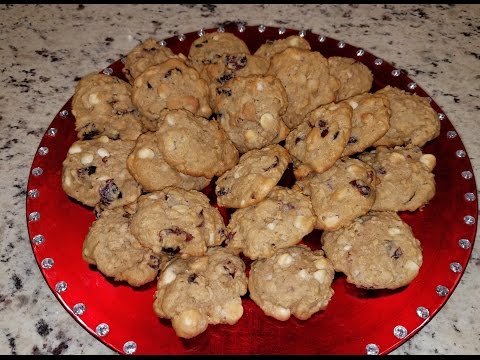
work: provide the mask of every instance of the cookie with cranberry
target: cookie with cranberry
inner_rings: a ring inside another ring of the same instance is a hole
[[[309,42],[305,39],[297,35],[292,35],[284,39],[268,40],[262,44],[254,54],[254,55],[262,57],[269,61],[276,54],[280,53],[284,50],[288,48],[298,48],[307,50],[311,50]]]
[[[331,286],[334,276],[334,270],[332,265],[321,250],[313,251],[302,244],[279,249],[269,258],[256,260],[252,263],[248,281],[248,288],[250,297],[263,311],[266,315],[281,321],[287,321],[292,315],[301,320],[306,320],[319,311],[326,309],[334,293]]]
[[[209,324],[227,324],[232,325],[236,324],[243,314],[242,296],[247,292],[247,278],[245,274],[245,265],[239,257],[232,254],[221,247],[212,247],[202,256],[193,256],[186,258],[177,257],[167,264],[158,279],[157,290],[154,296],[153,310],[158,317],[170,319],[177,336],[188,339],[197,336],[206,330]]]
[[[228,32],[214,32],[210,33],[207,33],[192,42],[188,55],[188,60],[195,69],[200,72],[205,65],[214,63],[220,59],[223,54],[237,54],[241,53],[250,55],[250,51],[245,42],[233,34]]]
[[[232,168],[238,163],[239,155],[238,151],[218,122],[214,120],[210,121],[184,110],[172,110],[164,113],[164,117],[162,120],[156,133],[158,147],[166,162],[171,166],[178,171],[191,176],[211,178],[215,176],[220,176],[226,171]]]
[[[169,109],[169,110],[182,109],[189,111],[196,115],[208,118],[212,112],[209,103],[209,91],[208,86],[205,80],[201,79],[198,72],[193,68],[185,64],[183,60],[174,58],[166,61],[158,65],[151,66],[135,79],[132,92],[132,101],[145,118],[144,125],[149,131],[156,131],[158,126],[158,122],[161,116],[162,110]]]
[[[158,41],[153,38],[149,38],[133,48],[126,56],[124,67],[122,71],[130,83],[133,84],[135,79],[149,67],[153,65],[158,65],[171,58],[177,58],[185,60],[185,56],[183,54],[175,55],[171,49],[166,46],[161,45]]]
[[[392,149],[383,146],[379,146],[374,150],[370,152],[359,154],[360,159],[375,169],[377,182],[376,189],[376,198],[371,210],[384,211],[414,211],[424,206],[434,197],[436,189],[435,177],[432,171],[436,164],[436,157],[432,154],[423,154],[421,148],[413,146],[407,147],[396,147]]]
[[[129,204],[135,201],[141,195],[141,187],[127,170],[126,161],[128,156],[135,146],[135,141],[117,140],[110,140],[107,136],[89,140],[78,140],[71,145],[63,163],[62,178],[62,187],[66,194],[85,205],[102,209],[111,209]]]
[[[217,119],[239,151],[243,153],[253,149],[259,149],[265,146],[278,143],[286,138],[289,130],[282,120],[288,106],[287,95],[281,82],[274,76],[251,75],[246,77],[239,77],[218,88],[218,95],[215,99],[215,110]]]
[[[387,85],[386,87],[376,92],[376,94],[381,94],[386,96],[389,100],[391,112],[390,122],[390,126],[385,135],[374,143],[374,146],[385,146],[389,147],[407,145],[411,144],[417,146],[422,147],[429,141],[437,137],[440,132],[440,122],[437,117],[437,114],[426,99],[413,93],[406,92],[398,88]]]
[[[329,71],[331,75],[337,78],[340,82],[340,87],[337,92],[335,101],[338,102],[363,93],[367,93],[371,89],[373,82],[373,75],[369,68],[362,63],[351,58],[338,56],[333,56],[328,58]]]
[[[385,95],[365,93],[365,94],[358,95],[345,100],[353,109],[351,135],[341,156],[349,156],[363,151],[371,146],[387,132],[390,126],[390,118],[391,112],[388,99]]]
[[[365,214],[371,209],[375,199],[376,178],[374,169],[360,160],[343,157],[338,160],[331,168],[321,174],[313,172],[303,179],[296,182],[296,187],[300,188],[304,194],[310,196],[316,217],[316,221],[315,228],[325,230],[335,230],[349,224],[357,217]]]
[[[404,222],[395,212],[377,212],[373,211],[354,220],[349,226],[333,231],[325,231],[321,236],[322,247],[327,257],[332,263],[336,271],[344,273],[347,277],[346,281],[360,288],[371,289],[396,289],[408,285],[418,274],[423,261],[423,257],[421,243],[414,235],[409,225]]]
[[[125,140],[135,140],[142,132],[142,118],[136,108],[132,103],[131,96],[132,89],[130,84],[116,77],[103,74],[89,74],[81,79],[77,85],[75,91],[72,101],[72,113],[75,118],[75,130],[79,139],[86,140],[97,138],[104,135],[114,140],[120,139]]]
[[[83,243],[82,252],[83,259],[88,263],[96,266],[99,271],[106,276],[112,278],[116,281],[126,281],[129,285],[137,287],[145,284],[155,279],[158,272],[167,261],[167,256],[154,254],[151,250],[142,246],[130,232],[130,214],[126,212],[121,208],[117,208],[113,210],[106,210],[101,213],[100,217],[93,222]]]
[[[301,124],[290,132],[286,140],[285,146],[290,153],[296,160],[294,163],[294,173],[297,179],[303,178],[312,171],[321,173],[329,169],[341,156],[350,137],[352,125],[352,118],[353,110],[349,104],[341,102],[337,104],[333,103],[318,108],[309,113]]]
[[[208,247],[215,246],[221,244],[225,238],[224,232],[225,228],[222,216],[217,209],[210,205],[208,197],[203,193],[193,190],[186,190],[175,187],[168,187],[164,189],[140,196],[137,203],[137,208],[131,219],[131,233],[137,238],[141,245],[152,250],[156,254],[164,253],[168,255],[204,255]]]
[[[216,182],[215,192],[217,197],[217,203],[221,206],[231,208],[243,208],[257,203],[264,199],[268,194],[277,184],[285,171],[290,161],[290,156],[287,150],[278,144],[274,144],[258,150],[251,150],[241,156],[238,164],[223,174]]]
[[[283,248],[297,244],[314,229],[315,217],[310,199],[297,190],[276,186],[265,199],[258,203],[249,207],[236,210],[233,214],[227,227],[227,248],[236,253],[242,253],[250,259],[267,258],[273,255],[277,249]]]
[[[149,192],[159,190],[169,186],[174,186],[188,190],[202,190],[210,183],[211,179],[203,177],[196,177],[187,175],[177,171],[173,168],[164,160],[163,156],[159,150],[157,144],[157,135],[153,132],[148,132],[141,135],[137,140],[134,148],[127,159],[127,167],[131,174],[142,187],[143,190]]]
[[[284,123],[291,129],[296,127],[305,119],[306,114],[322,105],[335,101],[335,95],[339,88],[339,81],[334,77],[329,74],[328,62],[326,58],[318,52],[299,48],[289,48],[273,56],[267,74],[275,76],[281,81],[286,91],[288,99],[288,107],[283,119]]]

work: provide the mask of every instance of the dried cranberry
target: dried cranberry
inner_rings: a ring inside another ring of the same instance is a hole
[[[359,191],[361,195],[366,196],[368,196],[369,195],[371,190],[369,186],[364,185],[358,181],[356,180],[349,181],[351,182],[349,183]]]
[[[279,162],[279,157],[275,155],[275,159],[273,163],[269,166],[268,167],[263,169],[264,171],[268,171],[278,166]]]
[[[94,165],[84,168],[80,169],[77,170],[78,175],[81,177],[85,176],[86,175],[91,175],[95,173],[96,171],[96,166],[92,166]]]
[[[197,276],[194,272],[193,274],[190,274],[187,279],[188,283],[198,283],[194,280],[196,280]]]
[[[120,199],[122,198],[122,194],[120,190],[113,180],[114,179],[110,179],[108,180],[107,180],[105,185],[99,189],[100,199],[101,197],[100,201],[101,205],[106,206],[110,205],[115,199]]]

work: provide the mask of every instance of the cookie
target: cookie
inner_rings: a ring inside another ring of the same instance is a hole
[[[373,151],[358,155],[360,159],[375,169],[377,177],[376,198],[371,210],[384,211],[414,211],[424,206],[432,199],[435,194],[436,189],[434,175],[432,172],[436,164],[436,157],[432,154],[423,154],[421,148],[412,146],[408,147],[397,147],[390,149],[383,146],[379,146]]]
[[[96,266],[99,271],[106,276],[112,278],[116,281],[125,281],[130,285],[136,287],[141,286],[155,279],[159,270],[166,261],[168,257],[155,255],[151,250],[142,246],[130,232],[130,215],[121,208],[103,211],[98,219],[93,222],[83,243],[82,252],[83,259],[88,263]]]
[[[75,91],[72,101],[72,113],[75,118],[75,130],[79,139],[86,140],[97,138],[104,135],[114,140],[120,139],[127,140],[135,140],[142,132],[142,118],[133,104],[131,100],[131,93],[132,89],[130,84],[116,77],[103,74],[89,74],[81,79],[77,85]]]
[[[186,60],[185,56],[182,54],[177,55],[169,48],[160,44],[159,42],[152,38],[149,38],[134,48],[126,55],[124,67],[122,71],[130,83],[133,84],[135,79],[149,67],[153,65],[157,65],[162,63],[171,58],[178,58],[182,60]]]
[[[299,48],[288,48],[280,53],[276,54],[271,58],[271,63],[267,75],[272,75],[277,77],[282,83],[286,91],[288,99],[288,107],[283,119],[284,123],[291,129],[297,127],[302,121],[306,114],[320,106],[327,104],[335,100],[335,95],[339,88],[339,81],[334,77],[329,74],[328,63],[327,59],[317,51],[311,51]]]
[[[242,253],[252,260],[270,257],[278,249],[297,244],[314,229],[315,217],[310,199],[297,190],[276,186],[265,199],[258,203],[249,207],[236,210],[233,214],[227,227],[227,248],[236,253]]]
[[[213,109],[215,105],[215,99],[217,95],[223,93],[217,89],[236,77],[242,77],[250,75],[264,75],[268,69],[269,65],[268,61],[260,57],[242,53],[238,53],[236,54],[224,54],[220,57],[212,61],[212,63],[205,65],[200,72],[200,76],[208,83],[210,90],[210,105]]]
[[[279,142],[285,139],[289,130],[282,120],[288,106],[287,95],[281,82],[274,76],[251,75],[246,77],[239,77],[218,88],[218,95],[215,99],[215,110],[217,119],[239,151],[243,153],[253,149],[259,149],[265,146]]]
[[[221,247],[210,248],[204,256],[173,259],[165,268],[159,276],[157,288],[154,298],[153,308],[156,315],[162,318],[171,319],[172,326],[178,336],[184,338],[192,338],[205,331],[209,324],[227,324],[232,325],[238,322],[243,314],[242,297],[247,291],[247,285],[248,281],[245,274],[245,265],[240,258],[228,252]]]
[[[131,233],[137,238],[141,245],[152,250],[156,254],[164,253],[170,255],[178,254],[199,256],[205,254],[207,247],[218,245],[224,241],[224,224],[223,219],[218,210],[210,205],[208,197],[203,193],[193,190],[186,190],[174,187],[168,187],[164,189],[140,196],[137,203],[137,209],[131,219]]]
[[[176,170],[192,176],[211,178],[214,176],[221,176],[223,173],[237,164],[239,159],[239,152],[216,120],[209,121],[184,110],[165,111],[165,116],[162,120],[157,132],[157,144],[166,162]]]
[[[271,41],[268,40],[260,46],[254,54],[254,55],[262,57],[269,61],[276,54],[280,53],[288,48],[298,48],[307,50],[311,50],[309,42],[302,37],[296,35],[292,35],[284,39],[279,39]]]
[[[340,87],[337,92],[335,101],[338,102],[363,93],[367,93],[371,89],[373,82],[373,75],[369,68],[362,63],[351,58],[338,56],[328,57],[329,73],[340,81]]]
[[[71,145],[63,163],[62,178],[62,187],[66,194],[85,205],[94,207],[98,205],[100,209],[111,209],[129,204],[135,201],[141,193],[140,186],[131,175],[127,169],[126,162],[128,156],[135,146],[135,141],[117,140],[110,140],[106,135],[96,139],[88,140],[78,140]]]
[[[335,271],[345,273],[347,283],[355,284],[358,288],[375,289],[394,289],[402,287],[410,283],[417,276],[423,261],[422,249],[420,241],[416,239],[409,225],[402,221],[400,217],[394,212],[377,212],[373,211],[358,218],[349,226],[332,232],[326,231],[322,234],[321,241],[326,256],[333,264]]]
[[[388,99],[385,95],[365,93],[365,94],[358,95],[345,100],[353,109],[351,135],[341,156],[349,156],[363,151],[371,146],[387,132],[390,126],[390,118],[391,112]]]
[[[257,260],[252,263],[248,281],[248,288],[250,297],[263,311],[267,315],[281,321],[287,321],[292,315],[301,320],[307,320],[314,314],[326,308],[334,293],[331,286],[334,276],[334,270],[330,261],[325,257],[322,250],[312,251],[304,245],[297,245],[279,249],[270,258]]]
[[[279,181],[286,169],[290,160],[290,156],[287,150],[278,144],[276,144],[257,150],[252,150],[242,155],[237,165],[223,174],[216,182],[215,191],[218,205],[230,208],[242,208],[250,206],[259,202],[265,198],[272,189]]]
[[[243,40],[231,33],[225,32],[213,32],[211,33],[207,33],[192,42],[188,55],[188,59],[192,66],[200,72],[204,66],[216,62],[224,54],[236,54],[241,53],[250,55],[250,50]]]
[[[148,132],[139,136],[134,148],[127,159],[127,168],[138,183],[142,186],[143,190],[148,192],[160,190],[169,186],[174,186],[188,190],[203,190],[212,180],[204,177],[195,177],[184,174],[173,169],[164,159],[158,148],[156,134],[153,132]]]
[[[151,131],[157,131],[158,121],[161,116],[162,110],[167,109],[173,110],[178,109],[184,109],[189,111],[196,115],[208,118],[211,115],[212,111],[209,105],[209,90],[206,81],[201,79],[197,71],[193,68],[188,66],[180,59],[169,59],[161,64],[151,66],[140,75],[136,79],[133,85],[132,96],[132,100],[139,110],[145,117],[144,126]]]
[[[391,110],[390,127],[386,134],[374,143],[374,147],[384,145],[382,146],[392,147],[398,145],[414,145],[422,147],[429,141],[437,137],[440,132],[440,123],[435,112],[426,99],[413,93],[408,93],[400,89],[388,85],[375,93],[382,94],[388,97]]]
[[[336,162],[333,167],[322,173],[311,173],[304,179],[296,182],[296,186],[306,195],[310,196],[316,217],[316,221],[315,228],[325,230],[335,230],[349,224],[357,217],[365,214],[371,209],[375,199],[375,170],[365,163],[357,159],[352,159],[347,157],[343,157]]]
[[[346,103],[342,102],[337,104],[332,103],[318,108],[308,114],[300,125],[289,133],[286,139],[285,147],[298,161],[294,162],[294,175],[299,179],[306,176],[309,172],[314,171],[321,173],[329,169],[341,156],[350,137],[352,124],[352,119],[353,109]]]

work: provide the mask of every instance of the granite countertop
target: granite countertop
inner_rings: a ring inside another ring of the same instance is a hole
[[[141,41],[150,36],[160,39],[170,37],[177,31],[186,33],[203,28],[215,27],[226,21],[241,21],[251,25],[282,26],[313,31],[365,49],[406,71],[432,97],[448,116],[464,143],[473,166],[476,178],[480,180],[480,124],[478,117],[480,91],[480,7],[476,5],[272,5],[178,5],[168,4],[146,5],[1,5],[0,9],[0,169],[0,354],[115,354],[110,349],[88,333],[67,313],[49,289],[35,261],[29,239],[25,217],[25,196],[30,167],[40,140],[56,113],[70,97],[79,78],[87,73],[100,70],[121,57]],[[480,255],[480,242],[477,236],[472,255],[460,283],[441,311],[415,336],[391,354],[480,354]]]

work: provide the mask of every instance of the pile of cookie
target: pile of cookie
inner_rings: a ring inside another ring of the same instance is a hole
[[[396,214],[401,211],[415,211],[426,205],[435,193],[435,155],[422,153],[422,146],[439,135],[440,125],[435,112],[424,98],[391,86],[372,93],[373,75],[366,65],[346,57],[325,57],[299,35],[264,43],[252,54],[244,41],[229,32],[207,33],[193,41],[187,55],[177,54],[150,38],[128,53],[123,71],[129,82],[104,74],[89,74],[78,82],[71,107],[79,140],[73,142],[63,163],[62,186],[68,196],[97,211],[83,245],[83,258],[106,276],[136,287],[157,280],[153,309],[157,316],[170,319],[177,335],[187,339],[204,332],[209,324],[235,324],[243,314],[242,297],[248,295],[268,316],[284,321],[293,316],[304,321],[327,306],[333,295],[332,283],[336,273],[344,273],[348,282],[365,289],[395,289],[409,284],[417,275],[422,264],[422,246],[408,225]],[[315,229],[321,230],[321,250],[312,250],[301,240]],[[291,187],[278,185],[290,164],[296,181]],[[230,208],[231,217],[225,222],[218,208]],[[201,190],[213,185],[215,196],[210,198]],[[252,261],[249,270],[243,260],[247,258]]]

